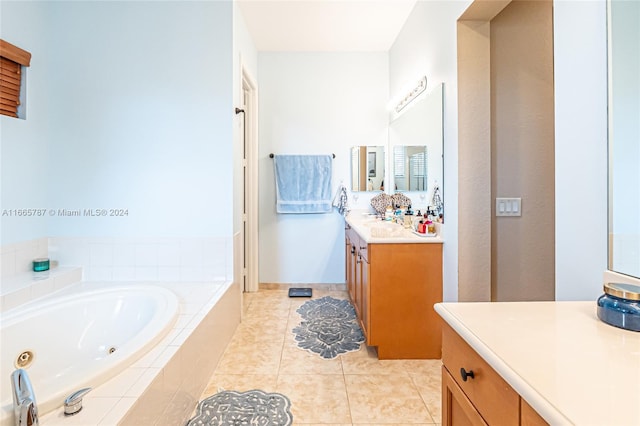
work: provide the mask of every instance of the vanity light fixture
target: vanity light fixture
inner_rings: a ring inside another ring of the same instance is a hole
[[[398,113],[419,95],[426,90],[427,84],[427,77],[425,76],[420,79],[420,80],[416,86],[399,102],[395,109],[396,113]]]

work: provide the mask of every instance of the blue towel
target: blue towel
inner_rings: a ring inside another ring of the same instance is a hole
[[[332,209],[331,189],[332,159],[331,155],[274,155],[274,162],[276,185],[276,212],[281,213],[329,213]]]

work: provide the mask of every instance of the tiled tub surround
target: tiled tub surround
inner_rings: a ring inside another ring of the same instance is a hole
[[[132,425],[181,424],[188,419],[217,363],[240,320],[241,293],[238,285],[229,282],[177,283],[151,283],[170,289],[178,295],[180,306],[178,318],[173,328],[161,342],[120,374],[93,389],[84,399],[84,408],[78,415],[65,418],[61,407],[41,417],[40,424],[44,426],[59,425],[63,426],[76,425],[107,425],[128,424]],[[58,291],[56,295],[72,291],[76,288],[89,289],[102,283],[82,282]],[[38,383],[33,383],[37,397]]]
[[[71,237],[51,237],[48,242],[48,251],[51,259],[61,265],[82,266],[85,281],[139,281],[192,282],[227,281],[232,280],[232,241],[230,237],[208,237],[162,238],[150,237],[146,238],[108,237],[77,238]]]
[[[3,312],[38,298],[47,296],[52,293],[82,280],[82,269],[78,267],[54,267],[48,271],[38,272],[23,272],[2,278],[0,289],[0,311]]]
[[[39,258],[47,257],[48,253],[48,240],[46,237],[38,239],[4,245],[0,249],[0,273],[3,283],[7,277],[32,271],[32,263],[34,259]]]

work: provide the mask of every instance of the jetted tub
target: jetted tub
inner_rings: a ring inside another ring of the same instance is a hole
[[[62,405],[65,398],[75,391],[85,387],[95,387],[123,370],[138,359],[161,340],[172,328],[178,315],[179,303],[177,296],[168,289],[151,285],[120,285],[116,284],[86,285],[79,284],[72,286],[79,290],[73,293],[66,290],[58,296],[53,295],[8,311],[2,314],[0,337],[0,377],[1,425],[13,425],[12,393],[9,375],[17,368],[23,368],[27,371],[35,393],[40,416]]]

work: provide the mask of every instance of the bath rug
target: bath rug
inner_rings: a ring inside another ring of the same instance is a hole
[[[272,426],[291,425],[294,420],[290,411],[291,403],[286,396],[276,393],[266,393],[260,390],[252,390],[247,392],[225,391],[219,392],[203,400],[198,403],[195,416],[187,422],[186,426],[238,426],[242,425],[253,426]]]
[[[326,359],[332,359],[343,353],[359,350],[361,344],[365,339],[357,318],[354,308],[348,300],[336,299],[328,296],[317,299],[309,300],[296,310],[304,320],[292,330],[298,347],[317,354]]]

